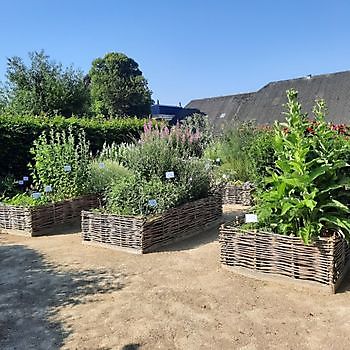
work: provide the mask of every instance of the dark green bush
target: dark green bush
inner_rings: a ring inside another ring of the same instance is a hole
[[[145,120],[142,120],[134,118],[105,120],[96,118],[92,119],[71,117],[72,118],[55,117],[15,116],[7,115],[2,115],[0,119],[0,177],[12,174],[20,178],[26,174],[27,165],[31,160],[30,149],[35,141],[43,131],[67,131],[70,127],[74,135],[83,128],[90,145],[93,154],[102,149],[104,142],[109,144],[114,143],[118,144],[123,142],[127,142],[138,136],[143,127]]]

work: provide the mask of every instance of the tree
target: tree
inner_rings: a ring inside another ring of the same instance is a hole
[[[113,117],[135,116],[142,117],[150,113],[150,107],[152,102],[151,97],[151,91],[149,90],[147,81],[143,76],[137,63],[132,59],[121,53],[116,53],[112,52],[107,54],[102,58],[98,58],[93,61],[89,74],[92,103],[92,108],[95,113]]]
[[[7,110],[15,114],[29,114],[40,115],[38,114],[53,115],[58,114],[69,117],[73,114],[82,115],[89,110],[89,91],[84,81],[84,76],[80,70],[76,70],[71,66],[67,68],[63,68],[61,64],[51,60],[49,60],[49,56],[44,53],[44,51],[29,53],[30,65],[26,66],[21,58],[15,56],[7,60],[7,75],[8,83],[7,98],[8,102],[7,106]]]

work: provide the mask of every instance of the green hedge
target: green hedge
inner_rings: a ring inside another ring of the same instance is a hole
[[[29,150],[32,146],[33,141],[44,131],[52,129],[58,131],[65,130],[71,127],[73,131],[81,129],[85,130],[87,138],[90,142],[92,152],[95,153],[102,148],[104,142],[110,143],[114,142],[117,143],[126,142],[133,138],[138,137],[143,127],[145,120],[133,118],[117,119],[110,120],[79,118],[73,117],[69,118],[59,117],[15,116],[4,115],[0,117],[0,177],[9,174],[13,174],[20,177],[27,174],[27,165],[31,159]]]

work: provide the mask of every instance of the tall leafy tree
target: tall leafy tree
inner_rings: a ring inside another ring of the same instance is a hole
[[[29,53],[30,63],[27,67],[22,59],[16,56],[8,59],[7,64],[7,77],[8,81],[7,96],[7,110],[15,114],[37,114],[53,115],[58,114],[69,117],[73,114],[80,115],[85,114],[89,109],[89,91],[84,80],[83,73],[79,70],[74,69],[72,66],[65,68],[59,63],[52,60],[42,51]]]
[[[143,76],[138,64],[132,59],[121,53],[116,53],[112,52],[107,54],[102,58],[97,58],[92,62],[92,66],[89,73],[92,103],[92,108],[95,113],[111,117],[135,116],[142,117],[150,113],[151,99],[151,92],[148,86],[147,81]]]

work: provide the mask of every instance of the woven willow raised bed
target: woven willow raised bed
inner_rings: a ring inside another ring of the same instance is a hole
[[[286,236],[265,232],[253,232],[242,230],[237,224],[226,224],[221,226],[219,238],[221,252],[220,253],[221,263],[226,266],[232,267],[239,272],[253,271],[258,273],[260,278],[265,274],[272,274],[286,276],[298,280],[310,281],[319,283],[330,288],[333,293],[334,293],[349,269],[350,259],[350,254],[349,245],[346,240],[336,235],[329,237],[322,237],[318,239],[311,245],[305,245],[299,237]]]
[[[161,247],[169,244],[198,234],[208,225],[212,223],[222,215],[222,198],[220,193],[212,196],[182,205],[176,208],[171,209],[157,216],[151,217],[143,217],[123,216],[87,211],[82,211],[82,228],[83,242],[87,244],[99,245],[112,248],[138,253],[145,253],[155,251]]]
[[[253,184],[249,182],[246,182],[241,185],[238,185],[228,184],[224,187],[223,192],[223,204],[240,204],[249,206],[253,204],[252,192],[253,188]]]
[[[73,199],[35,207],[26,207],[7,205],[0,205],[0,233],[23,234],[21,235],[38,236],[59,228],[57,225],[62,225],[80,220],[82,209],[89,209],[99,207],[99,201],[97,197],[93,195],[89,196],[84,196]]]

